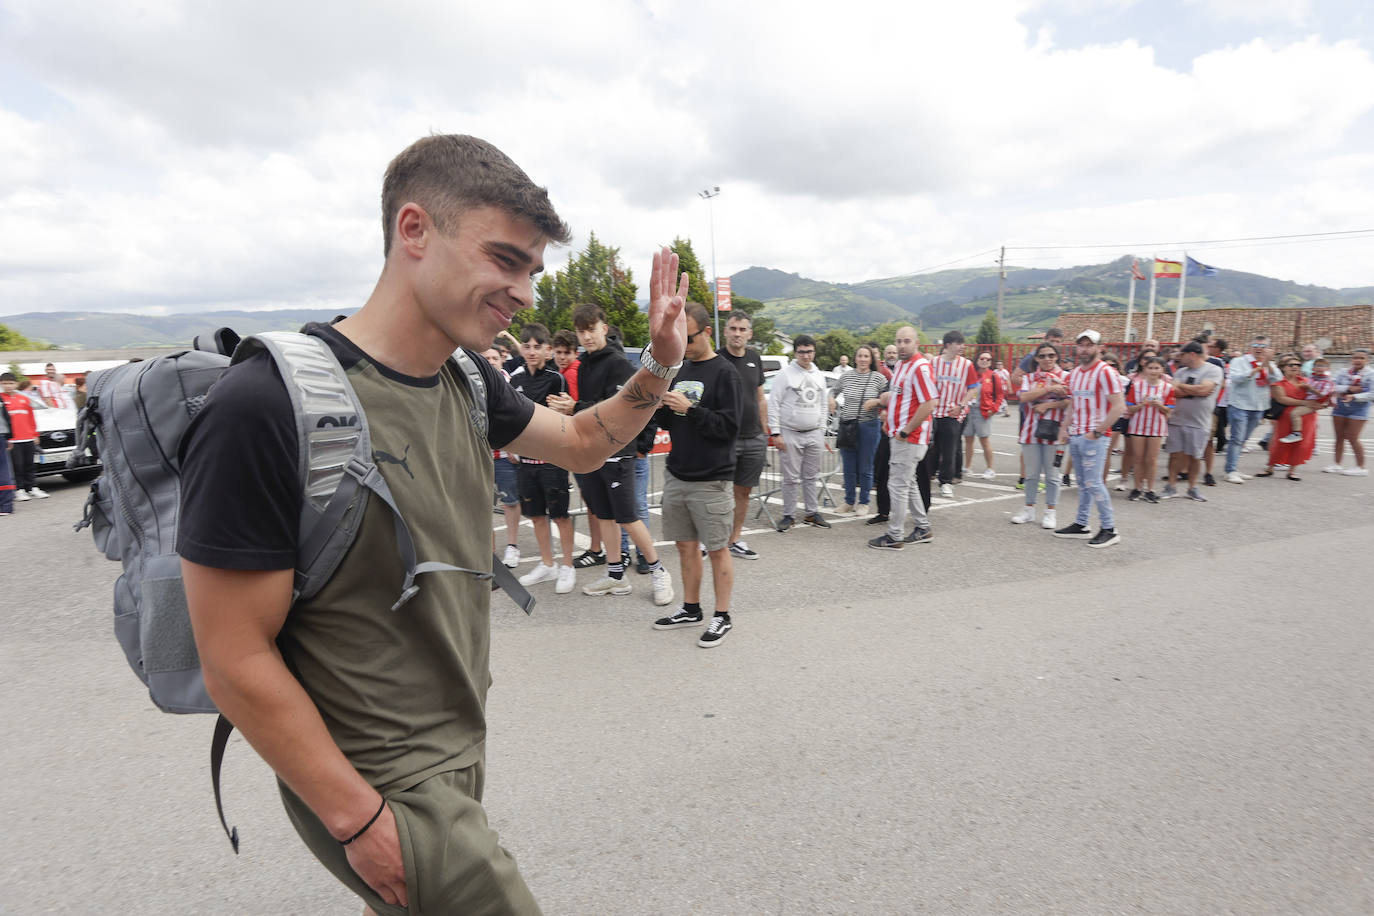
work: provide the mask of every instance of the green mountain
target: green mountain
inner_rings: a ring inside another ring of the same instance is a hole
[[[911,320],[928,332],[957,328],[967,333],[975,330],[989,308],[996,308],[997,272],[995,267],[951,270],[851,284],[829,283],[753,266],[731,277],[734,292],[766,302],[765,314],[785,333],[815,333],[837,328],[859,331],[890,321]],[[1131,261],[1129,256],[1108,263],[1051,270],[1008,267],[1004,301],[1004,334],[1016,338],[1043,328],[1063,312],[1126,311]],[[1328,307],[1374,301],[1374,287],[1332,289],[1223,269],[1214,277],[1189,278],[1184,308],[1227,307]],[[1173,305],[1178,296],[1178,280],[1164,279],[1157,282],[1156,305]],[[1136,309],[1144,309],[1148,298],[1148,282],[1136,282]]]
[[[330,321],[338,312],[316,309],[289,309],[269,311],[222,311],[156,316],[94,312],[27,313],[0,318],[0,323],[10,327],[30,338],[49,342],[65,349],[115,349],[133,347],[189,346],[194,337],[220,327],[231,327],[242,335],[273,330],[297,330],[310,321]]]

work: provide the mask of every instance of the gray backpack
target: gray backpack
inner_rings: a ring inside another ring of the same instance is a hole
[[[416,575],[449,570],[493,580],[529,614],[535,601],[503,564],[494,558],[491,570],[473,570],[433,561],[417,562],[412,536],[374,460],[365,413],[332,349],[318,336],[273,331],[244,339],[222,328],[208,340],[196,338],[193,349],[93,373],[77,428],[78,453],[68,460],[75,466],[98,456],[103,465],[76,529],[91,528],[97,548],[124,565],[114,589],[114,631],[130,665],[147,687],[153,703],[168,713],[218,713],[203,683],[175,546],[180,496],[179,447],[184,434],[220,375],[230,366],[264,350],[273,358],[295,411],[302,501],[293,601],[311,597],[328,582],[356,537],[369,490],[391,510],[404,573],[393,612],[417,593]],[[472,423],[482,437],[487,434],[486,386],[470,355],[459,348],[452,357],[473,396]],[[223,816],[218,774],[232,724],[219,715],[212,743],[212,781],[222,824],[236,852],[239,838]]]

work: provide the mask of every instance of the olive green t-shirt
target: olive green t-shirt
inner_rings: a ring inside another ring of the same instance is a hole
[[[489,582],[463,572],[432,572],[417,577],[418,595],[394,612],[405,572],[397,552],[393,514],[370,492],[358,535],[333,577],[317,595],[292,607],[277,641],[285,661],[313,700],[338,746],[369,783],[384,793],[407,788],[436,773],[468,766],[480,757],[485,734],[484,702],[489,685]],[[489,514],[493,489],[492,449],[512,440],[528,421],[534,408],[478,357],[489,391],[490,443],[473,428],[467,384],[450,365],[433,378],[413,379],[377,365],[331,328],[316,330],[337,352],[365,410],[375,459],[413,536],[417,559],[488,571],[492,562]],[[219,493],[215,496],[184,496],[180,553],[193,561],[220,568],[279,569],[294,566],[300,492],[295,465],[295,433],[282,431],[282,417],[294,424],[284,390],[271,365],[248,360],[225,373],[193,426],[184,455],[183,489]],[[225,457],[233,442],[234,461]]]

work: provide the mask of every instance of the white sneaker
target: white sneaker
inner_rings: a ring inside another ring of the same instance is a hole
[[[836,510],[834,514],[839,515],[853,515],[855,511],[853,504],[846,503]]]
[[[1056,510],[1052,509],[1047,509],[1044,514],[1042,521],[1042,528],[1050,530],[1054,530],[1057,525]]]
[[[988,480],[994,480],[997,476],[996,472],[992,468],[988,468],[981,475],[983,479]]]
[[[1225,479],[1227,482],[1235,484],[1242,484],[1244,479],[1238,471],[1233,471],[1226,474]]]
[[[575,585],[576,569],[569,565],[556,565],[557,575],[555,590],[556,594],[567,594],[573,591]]]
[[[39,499],[45,499],[49,497],[49,494],[42,490],[36,487],[34,487],[29,489],[29,494],[32,498]]]
[[[1027,505],[1011,517],[1011,524],[1022,524],[1034,521],[1036,516],[1036,511],[1034,506]]]
[[[628,595],[633,591],[630,583],[623,579],[616,579],[606,574],[589,585],[583,587],[582,593],[589,596],[622,595]]]
[[[1365,468],[1356,466],[1342,471],[1343,476],[1357,476],[1361,477],[1369,475],[1369,471]]]
[[[540,562],[532,571],[522,576],[518,580],[522,586],[530,586],[547,581],[552,581],[558,577],[558,565],[550,566]]]
[[[517,546],[513,545],[507,545],[502,562],[506,566],[510,568],[516,568],[520,561],[520,552]]]
[[[945,498],[954,498],[954,493],[951,484],[940,484],[940,495]]]
[[[655,605],[661,606],[669,604],[674,598],[674,593],[671,574],[665,569],[660,568],[652,574],[653,582],[653,601]]]
[[[25,490],[21,489],[16,489],[14,495],[15,501],[27,501],[31,498]],[[3,460],[8,460],[7,458]]]
[[[1284,436],[1279,439],[1279,442],[1285,444],[1292,444],[1302,441],[1302,433],[1295,432]]]
[[[959,474],[960,478],[972,478],[974,475],[972,467],[964,467],[960,475]]]
[[[1339,474],[1343,474],[1345,470],[1343,466],[1339,464],[1332,464],[1323,469],[1323,473]]]

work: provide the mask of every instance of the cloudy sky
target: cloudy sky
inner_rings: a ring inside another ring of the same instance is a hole
[[[1212,265],[1330,286],[1374,285],[1374,233],[1249,243],[1217,240],[1374,230],[1374,6],[1366,0],[1014,0],[756,3],[658,0],[510,3],[396,0],[386,4],[243,0],[0,0],[0,314],[50,310],[189,311],[222,307],[357,306],[380,270],[379,179],[391,155],[426,132],[470,132],[495,142],[545,186],[583,245],[588,232],[619,248],[642,281],[653,246],[686,235],[709,265],[712,217],[697,191],[716,185],[714,246],[720,275],[758,264],[831,281],[855,281],[951,266],[990,265],[1002,244],[1012,265],[1057,266],[1188,251]],[[549,252],[551,269],[565,262],[567,251]]]

